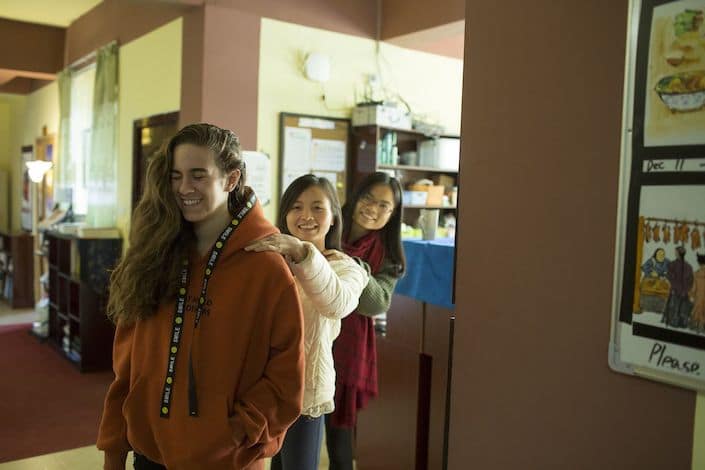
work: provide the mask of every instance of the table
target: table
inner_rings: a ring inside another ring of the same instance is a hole
[[[434,240],[404,239],[403,244],[407,261],[407,267],[405,276],[397,282],[395,293],[408,296],[425,302],[454,310],[453,295],[453,287],[455,238],[442,238]]]

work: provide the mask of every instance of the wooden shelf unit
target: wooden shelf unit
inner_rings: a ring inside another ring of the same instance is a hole
[[[35,303],[33,288],[34,283],[33,262],[33,237],[27,233],[18,233],[14,234],[0,233],[0,251],[5,262],[0,268],[0,275],[3,281],[0,291],[0,298],[6,299],[12,308],[33,308]],[[5,296],[5,288],[8,282],[12,283],[9,296]]]
[[[49,285],[49,335],[48,342],[58,350],[60,354],[76,365],[81,372],[110,369],[112,360],[112,344],[114,329],[105,312],[108,296],[109,269],[113,268],[117,262],[121,253],[122,239],[105,238],[99,239],[78,238],[56,232],[48,232],[46,236],[48,243]]]
[[[350,164],[348,188],[350,193],[355,186],[366,176],[371,172],[392,170],[404,189],[416,181],[423,178],[436,180],[443,175],[452,179],[456,185],[458,171],[454,170],[425,166],[396,164],[383,164],[377,161],[377,147],[388,133],[397,133],[396,141],[399,155],[410,150],[418,153],[420,143],[433,138],[418,131],[371,125],[352,127],[352,160]],[[420,213],[419,209],[439,209],[443,211],[456,211],[456,205],[405,205],[402,219],[406,224],[415,226]],[[443,135],[439,137],[460,138],[453,135]],[[446,192],[450,191],[451,187],[446,187]]]

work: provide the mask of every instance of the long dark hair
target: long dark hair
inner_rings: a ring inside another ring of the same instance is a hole
[[[404,273],[406,268],[406,261],[401,239],[402,191],[401,185],[397,179],[383,172],[376,172],[368,175],[356,186],[351,197],[346,202],[342,209],[344,230],[343,235],[343,240],[348,240],[353,221],[354,210],[358,202],[364,195],[368,194],[373,186],[380,184],[389,186],[393,192],[394,200],[394,209],[387,222],[380,230],[387,257],[395,264],[397,276],[401,277]]]
[[[161,302],[175,296],[182,261],[195,241],[192,224],[184,219],[177,203],[171,184],[171,176],[175,148],[182,144],[192,144],[208,148],[214,152],[216,165],[224,175],[238,169],[241,173],[238,185],[229,193],[228,208],[233,215],[245,200],[245,169],[238,138],[230,131],[209,124],[201,123],[186,126],[170,139],[167,145],[150,159],[146,175],[145,190],[132,215],[128,250],[111,275],[109,300],[107,309],[109,318],[115,322],[131,323],[138,319],[145,318],[155,313]]]
[[[280,204],[278,219],[278,228],[282,233],[291,235],[286,222],[286,216],[301,194],[311,187],[315,186],[321,189],[325,193],[329,200],[333,217],[333,224],[329,229],[325,238],[325,248],[331,249],[341,250],[342,220],[341,207],[335,190],[330,181],[325,178],[316,176],[312,174],[306,174],[294,180],[287,188],[282,196]]]

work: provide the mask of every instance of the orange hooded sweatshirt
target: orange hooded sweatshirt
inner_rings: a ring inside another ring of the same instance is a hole
[[[278,231],[264,217],[258,202],[247,215],[225,245],[208,285],[207,299],[198,327],[194,329],[196,302],[200,294],[207,257],[192,257],[185,313],[173,379],[169,418],[160,417],[175,310],[175,300],[162,304],[156,314],[128,326],[117,325],[113,350],[113,367],[116,376],[107,393],[96,446],[110,457],[132,450],[173,470],[213,469],[224,470],[256,468],[262,465],[260,459],[271,456],[279,450],[287,427],[298,417],[302,407],[304,360],[302,337],[302,312],[294,279],[282,256],[272,252],[247,252],[241,249],[252,241]],[[191,350],[198,403],[198,416],[189,416],[189,350]]]

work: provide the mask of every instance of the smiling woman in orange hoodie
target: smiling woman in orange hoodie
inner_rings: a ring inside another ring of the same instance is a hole
[[[155,156],[148,166],[146,191],[133,214],[129,250],[112,275],[108,313],[117,326],[113,354],[114,380],[107,393],[97,444],[105,453],[105,469],[124,469],[127,452],[134,450],[136,469],[264,469],[263,459],[278,452],[286,429],[300,414],[303,396],[303,318],[295,282],[283,258],[274,252],[247,252],[242,249],[252,241],[278,232],[267,220],[251,189],[245,186],[245,169],[238,140],[232,132],[207,124],[197,124],[185,127],[172,138],[164,152]]]

